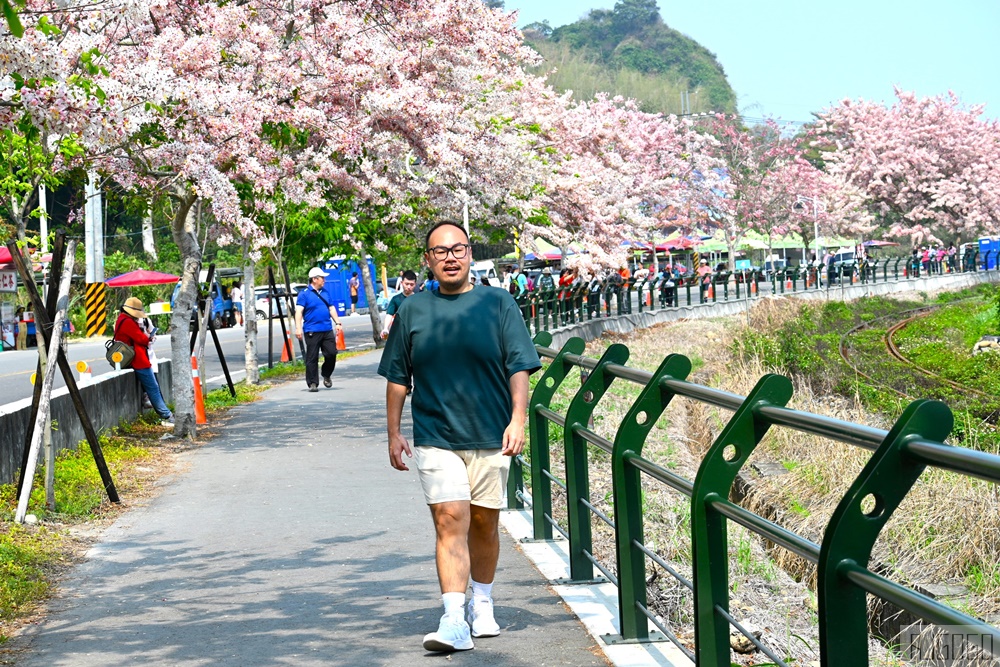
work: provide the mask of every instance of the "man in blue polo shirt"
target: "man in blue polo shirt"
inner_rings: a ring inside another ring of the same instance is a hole
[[[322,374],[324,386],[328,388],[332,387],[332,374],[335,368],[337,351],[334,324],[343,329],[335,308],[330,304],[322,292],[327,274],[321,268],[315,267],[309,271],[309,287],[298,293],[295,312],[296,324],[296,335],[300,340],[304,338],[306,346],[305,365],[306,382],[310,392],[318,391],[319,374]],[[324,358],[322,369],[318,369],[319,350],[322,350]]]

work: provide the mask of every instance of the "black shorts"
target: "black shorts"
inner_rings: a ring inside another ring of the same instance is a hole
[[[356,305],[358,301],[358,296],[359,295],[355,294],[350,296],[350,298],[352,305]]]

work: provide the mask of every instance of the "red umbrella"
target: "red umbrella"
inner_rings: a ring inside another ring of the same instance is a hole
[[[147,270],[137,270],[117,276],[106,281],[106,285],[110,287],[131,287],[175,283],[179,281],[181,277],[175,275]]]

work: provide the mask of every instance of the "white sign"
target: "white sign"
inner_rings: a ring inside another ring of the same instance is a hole
[[[17,273],[12,271],[0,271],[0,292],[5,292],[16,293],[17,289]]]

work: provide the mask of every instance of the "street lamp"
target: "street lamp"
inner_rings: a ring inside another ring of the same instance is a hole
[[[810,203],[812,206],[814,222],[814,246],[817,259],[819,259],[818,213],[821,209],[825,214],[828,208],[824,202],[815,197],[811,197],[798,195],[792,207],[793,210],[800,211],[803,209],[803,204]]]

